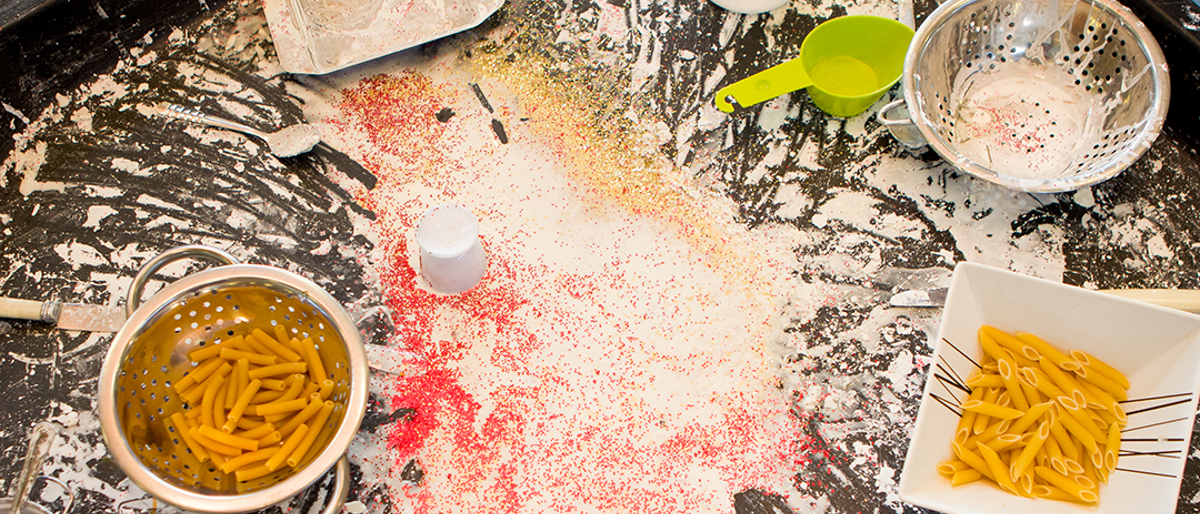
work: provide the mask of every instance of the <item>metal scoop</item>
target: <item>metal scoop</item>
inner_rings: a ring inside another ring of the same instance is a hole
[[[166,105],[160,110],[164,115],[194,123],[205,124],[212,126],[245,133],[266,142],[272,153],[279,157],[290,157],[309,152],[320,140],[320,133],[316,126],[305,124],[292,125],[275,132],[263,132],[240,123],[205,114],[195,109],[190,109],[177,105]]]

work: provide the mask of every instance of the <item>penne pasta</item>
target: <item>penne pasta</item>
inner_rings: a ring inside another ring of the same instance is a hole
[[[957,472],[962,471],[966,469],[970,469],[970,466],[961,460],[952,460],[939,463],[936,469],[941,475],[950,476]]]
[[[1035,468],[1035,473],[1039,476],[1048,481],[1052,485],[1084,502],[1091,503],[1097,502],[1099,498],[1097,494],[1089,489],[1084,487],[1074,480],[1069,477],[1060,474],[1049,468],[1039,466]]]
[[[1011,492],[1016,492],[1016,486],[1009,473],[1010,469],[1000,458],[996,453],[985,445],[979,445],[978,449],[980,453],[992,474],[996,479],[997,484],[1002,488]]]
[[[961,485],[979,480],[984,475],[975,469],[966,469],[953,473],[951,480],[951,484],[955,486]]]
[[[997,388],[1006,386],[1000,375],[994,374],[975,374],[966,380],[964,383],[972,388]]]
[[[1024,413],[1020,410],[1006,407],[992,403],[985,402],[985,401],[970,400],[960,405],[963,410],[975,412],[979,414],[1002,420],[1011,420],[1021,417]]]
[[[1117,384],[1123,389],[1129,389],[1131,385],[1126,376],[1122,373],[1106,363],[1093,357],[1089,354],[1080,350],[1071,350],[1069,353],[1072,358],[1090,371],[1094,371],[1103,375]]]
[[[1024,448],[1016,460],[1011,464],[1009,478],[1018,477],[1024,474],[1028,468],[1034,464],[1034,460],[1042,446],[1049,437],[1049,423],[1043,421],[1039,426],[1038,430]]]
[[[1076,375],[1085,381],[1095,386],[1104,391],[1118,401],[1125,401],[1129,399],[1124,388],[1114,381],[1100,373],[1092,370],[1091,368],[1086,367],[1076,372]]]
[[[1090,504],[1099,501],[1098,487],[1116,467],[1120,452],[1121,428],[1128,419],[1119,403],[1124,396],[1123,374],[1082,351],[1062,352],[1032,334],[1008,334],[986,325],[978,331],[982,354],[978,359],[979,369],[965,381],[971,392],[959,405],[962,413],[951,444],[954,458],[938,464],[938,472],[957,486],[987,478],[1002,489],[1027,498],[1046,498]],[[310,428],[310,437],[323,430]]]

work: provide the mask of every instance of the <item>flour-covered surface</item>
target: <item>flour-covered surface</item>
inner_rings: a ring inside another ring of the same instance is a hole
[[[902,289],[946,284],[953,264],[965,259],[1090,288],[1147,287],[1199,288],[1200,159],[1169,127],[1145,158],[1116,180],[1074,193],[1038,196],[1007,191],[953,172],[933,155],[908,155],[868,113],[846,120],[825,116],[800,92],[727,117],[713,109],[710,95],[722,86],[796,54],[805,33],[822,20],[846,14],[877,14],[918,21],[932,4],[802,2],[762,16],[735,15],[702,1],[509,3],[477,29],[327,76],[296,78],[281,72],[259,2],[235,2],[117,28],[119,59],[95,67],[79,81],[33,80],[4,87],[24,92],[20,102],[4,99],[9,150],[0,169],[3,295],[103,303],[122,303],[136,268],[164,249],[191,242],[218,246],[247,261],[284,267],[312,278],[346,305],[372,343],[392,345],[411,356],[407,373],[374,375],[369,413],[349,452],[355,472],[347,512],[916,512],[894,494],[938,325],[938,311],[887,308],[887,297]],[[0,336],[0,386],[10,399],[0,411],[4,488],[17,473],[28,426],[46,418],[64,429],[43,472],[67,481],[80,495],[80,513],[154,508],[106,455],[95,412],[97,378],[109,335],[62,332],[35,323],[11,322]],[[464,205],[478,216],[489,270],[477,287],[459,296],[436,295],[420,278],[413,229],[423,210],[444,201]],[[323,143],[307,154],[280,160],[252,137],[158,117],[153,106],[169,101],[270,130],[303,121],[320,125]],[[1192,452],[1178,511],[1200,513],[1199,453]],[[324,483],[279,510],[317,513],[328,492]],[[164,282],[203,265],[178,264],[163,271]],[[53,504],[60,493],[48,485],[36,497]]]

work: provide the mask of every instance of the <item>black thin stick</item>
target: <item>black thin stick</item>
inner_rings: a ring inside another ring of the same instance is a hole
[[[1192,393],[1188,392],[1189,393],[1182,393],[1143,398],[1133,399],[1117,402],[1122,404],[1154,400],[1174,398],[1187,396],[1190,397]]]
[[[945,384],[948,383],[955,388],[961,391],[965,392],[969,395],[971,393],[971,389],[964,384],[959,383],[957,380],[953,380],[943,375],[935,373],[935,377],[947,390],[947,392],[953,394]],[[938,370],[943,370],[941,364],[937,364]]]
[[[1172,420],[1160,422],[1133,428],[1126,428],[1121,432],[1129,432],[1146,428],[1149,428],[1176,422],[1189,420],[1186,418],[1177,418]]]
[[[1121,441],[1124,442],[1182,442],[1185,440],[1182,438],[1122,438]]]
[[[968,356],[947,339],[943,338],[942,340],[948,345],[978,368],[982,369],[982,366]]]
[[[1119,453],[1119,457],[1147,456],[1150,456],[1173,459],[1178,459],[1179,457],[1180,450],[1169,450],[1165,451],[1144,452],[1134,451],[1123,451]]]
[[[955,414],[960,417],[962,416],[962,412],[955,407],[955,405],[942,398],[935,394],[931,394],[930,396],[941,404]]]
[[[1174,402],[1155,406],[1154,406],[1132,411],[1125,412],[1129,416],[1140,413],[1145,412],[1156,410],[1180,404],[1189,403],[1192,399],[1185,399]]]
[[[1165,474],[1153,472],[1136,470],[1127,469],[1121,468],[1115,468],[1115,471],[1123,471],[1128,472],[1168,478],[1177,478],[1175,475]]]
[[[964,389],[970,392],[970,387],[966,383],[964,379],[959,375],[952,365],[949,364],[943,356],[939,356],[939,358],[953,376],[958,383],[961,384]]]

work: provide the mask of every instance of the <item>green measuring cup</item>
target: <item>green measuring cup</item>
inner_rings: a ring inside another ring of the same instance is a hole
[[[856,15],[837,18],[824,22],[811,31],[802,43],[799,57],[770,68],[717,91],[715,104],[723,112],[733,112],[735,103],[742,107],[748,107],[781,95],[806,88],[815,105],[832,116],[849,117],[865,111],[899,80],[902,74],[906,52],[915,31],[899,22],[888,18],[866,15]]]

